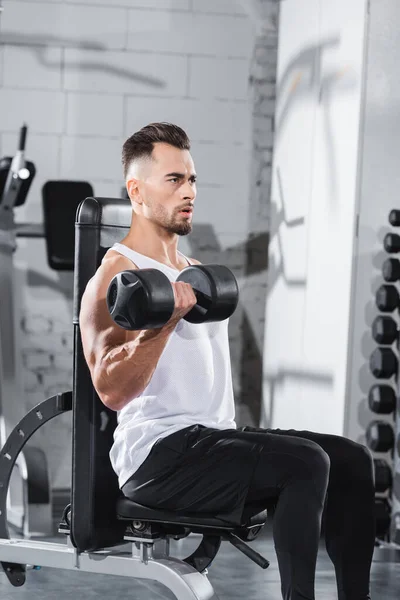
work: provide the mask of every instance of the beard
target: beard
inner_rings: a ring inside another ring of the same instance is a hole
[[[184,236],[190,234],[192,230],[192,222],[188,220],[183,218],[176,212],[172,215],[169,215],[163,205],[157,204],[159,205],[153,205],[153,211],[152,220],[166,231],[170,233],[179,235],[180,236]]]

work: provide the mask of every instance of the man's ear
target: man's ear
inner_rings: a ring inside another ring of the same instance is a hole
[[[138,179],[132,178],[126,181],[126,186],[128,193],[129,196],[131,200],[141,204],[142,202],[139,191],[138,183]]]

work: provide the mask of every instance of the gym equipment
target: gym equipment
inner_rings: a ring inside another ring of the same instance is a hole
[[[371,355],[369,363],[371,372],[376,378],[381,379],[389,378],[398,373],[398,360],[396,354],[391,348],[383,347],[377,347]]]
[[[379,310],[383,312],[392,312],[399,307],[400,303],[400,297],[399,293],[394,285],[386,284],[382,284],[378,289],[376,293],[376,305]]]
[[[394,412],[396,408],[396,394],[393,388],[389,385],[376,384],[371,387],[368,398],[369,407],[372,412],[379,414],[390,414]]]
[[[208,515],[175,513],[143,506],[122,497],[117,478],[108,458],[118,417],[102,403],[95,392],[83,353],[79,323],[80,302],[88,282],[96,271],[106,251],[129,231],[131,216],[131,204],[124,199],[87,198],[80,206],[77,213],[74,279],[74,332],[73,391],[59,394],[46,400],[30,411],[14,429],[0,453],[0,560],[9,581],[15,586],[23,585],[26,578],[26,565],[36,565],[154,580],[166,586],[180,600],[212,600],[216,597],[207,576],[207,569],[217,554],[223,540],[228,541],[263,569],[269,566],[269,562],[245,542],[258,536],[266,520],[266,511],[250,515],[235,523]],[[60,414],[64,414],[72,408],[73,422],[72,490],[71,505],[66,507],[59,531],[67,535],[68,543],[55,544],[21,539],[10,539],[7,527],[5,498],[12,466],[27,440],[40,426]],[[197,549],[184,560],[170,556],[170,539],[179,540],[193,532],[201,534],[202,538]],[[131,544],[128,552],[120,546],[124,543]]]
[[[378,459],[374,458],[375,484],[375,489],[377,493],[383,493],[392,487],[393,482],[393,478],[392,471],[388,463],[383,459]]]
[[[394,209],[390,211],[388,219],[390,224],[395,227],[400,226],[400,210],[396,209]]]
[[[391,516],[391,511],[389,503],[386,499],[376,498],[375,501],[375,508],[376,530],[376,536],[379,538],[384,538],[387,534],[389,530],[390,526]]]
[[[400,263],[399,259],[395,258],[387,258],[384,262],[382,266],[382,274],[385,281],[390,282],[395,282],[400,280]]]
[[[135,330],[156,328],[165,325],[172,315],[174,308],[174,296],[171,282],[163,272],[156,269],[144,269],[140,270],[126,270],[116,275],[110,283],[107,294],[107,304],[110,314],[115,322],[124,329]],[[193,323],[199,323],[224,320],[230,317],[237,307],[239,290],[235,276],[227,267],[220,265],[197,265],[185,267],[176,280],[191,284],[197,299],[197,305],[183,317],[187,321]]]
[[[74,266],[75,218],[78,206],[85,198],[93,196],[93,188],[89,182],[81,181],[73,181],[55,180],[46,182],[42,188],[42,202],[44,222],[44,233],[46,244],[48,266],[52,269],[58,271],[73,271]]]
[[[31,184],[36,173],[35,165],[30,161],[25,161],[25,149],[27,133],[27,126],[23,125],[20,131],[20,137],[17,151],[15,157],[4,157],[0,159],[0,205],[2,205],[2,219],[5,220],[5,214],[8,214],[8,221],[12,226],[13,222],[13,214],[12,209],[20,206],[24,204]]]
[[[24,204],[36,171],[33,163],[25,160],[25,149],[27,134],[27,125],[21,128],[17,151],[13,158],[7,157],[0,160],[0,284],[1,293],[0,314],[0,447],[4,445],[9,434],[22,417],[24,412],[22,388],[20,382],[22,368],[19,342],[20,298],[18,275],[13,262],[13,255],[16,248],[16,227],[14,219],[14,207]],[[52,533],[51,499],[46,456],[39,448],[29,447],[24,454],[20,454],[16,463],[16,468],[13,473],[8,501],[8,513],[9,523],[27,536]]]
[[[400,252],[400,237],[398,234],[392,233],[387,233],[384,238],[383,245],[386,252],[391,253],[395,253]]]
[[[375,341],[380,344],[391,344],[398,339],[399,330],[398,330],[396,321],[392,318],[388,316],[384,316],[378,315],[375,319],[372,325],[372,335]]]
[[[386,452],[393,449],[394,445],[394,435],[392,426],[388,423],[384,421],[374,420],[368,426],[366,432],[366,439],[368,447],[375,452]]]

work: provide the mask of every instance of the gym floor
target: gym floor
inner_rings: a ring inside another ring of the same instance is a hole
[[[172,600],[176,597],[160,584],[116,576],[98,575],[46,568],[36,572],[28,571],[26,584],[20,588],[13,588],[3,573],[0,574],[0,596],[1,600],[65,600],[89,599],[101,597],[111,600],[125,598],[132,600]],[[266,527],[255,541],[251,542],[251,546],[270,561],[270,567],[264,571],[230,544],[224,541],[221,549],[209,570],[208,577],[214,588],[219,600],[281,600],[279,571],[274,551],[270,527]],[[371,582],[372,600],[398,600],[400,587],[400,564],[375,562],[372,567]],[[316,585],[316,600],[335,600],[337,596],[333,567],[321,542],[317,568]],[[184,559],[199,544],[200,536],[191,536],[183,540],[171,543],[171,554]],[[63,543],[64,536],[48,540]]]

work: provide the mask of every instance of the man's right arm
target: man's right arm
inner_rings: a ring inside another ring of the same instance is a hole
[[[114,276],[123,270],[132,269],[132,263],[124,257],[117,257],[103,262],[83,293],[79,321],[84,354],[91,374],[93,384],[102,402],[112,410],[119,410],[140,395],[150,382],[164,348],[178,321],[192,308],[196,301],[191,285],[182,283],[173,284],[175,299],[175,309],[171,318],[165,326],[157,329],[137,331],[130,331],[122,329],[112,320],[107,307],[106,297],[109,284]]]

